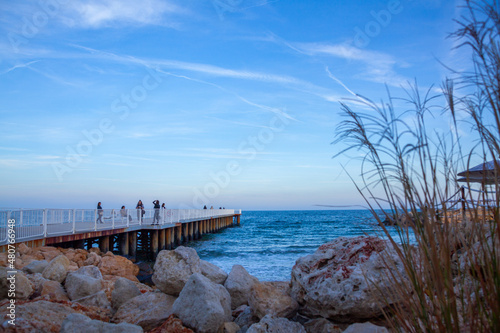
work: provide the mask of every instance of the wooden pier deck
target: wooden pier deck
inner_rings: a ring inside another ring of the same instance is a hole
[[[10,246],[24,242],[28,247],[53,246],[89,249],[97,244],[102,252],[113,251],[128,257],[136,257],[138,250],[154,258],[158,252],[164,249],[171,249],[183,243],[198,239],[205,234],[214,232],[240,223],[241,210],[222,209],[184,210],[162,209],[156,212],[152,209],[145,210],[143,214],[137,210],[103,210],[101,217],[98,210],[70,209],[66,210],[56,209],[50,209],[36,210],[25,209],[21,210],[0,210],[0,252],[6,252]],[[157,225],[151,225],[156,214]]]

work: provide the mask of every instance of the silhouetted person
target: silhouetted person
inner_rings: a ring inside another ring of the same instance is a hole
[[[103,210],[101,204],[101,202],[98,202],[97,207],[98,218],[97,218],[96,222],[101,223],[103,223],[102,218],[103,214]]]
[[[154,200],[156,201],[153,201],[155,211],[152,225],[156,224],[155,223],[155,221],[157,225],[159,224],[160,216],[160,204],[159,200]]]
[[[145,212],[144,210],[144,206],[142,202],[142,200],[139,200],[136,207],[137,211],[137,218],[139,222],[141,220],[141,216],[143,217]]]

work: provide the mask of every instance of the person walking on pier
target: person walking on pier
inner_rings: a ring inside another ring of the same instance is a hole
[[[143,217],[145,212],[144,210],[144,206],[142,202],[142,200],[139,200],[136,206],[137,214],[137,218],[139,222],[141,219],[141,217]]]
[[[160,216],[160,204],[159,200],[154,200],[156,201],[153,201],[155,212],[152,225],[156,224],[155,223],[155,221],[157,226],[159,224]]]
[[[101,204],[101,202],[98,202],[97,207],[98,218],[97,218],[96,222],[103,223],[102,218],[103,214],[103,210]]]

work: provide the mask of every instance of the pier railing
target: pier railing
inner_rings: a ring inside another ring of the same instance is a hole
[[[15,243],[29,240],[87,232],[117,229],[156,223],[160,225],[166,225],[231,215],[240,214],[242,210],[226,209],[139,209],[104,209],[100,210],[94,209],[0,209],[0,246],[7,244],[9,237],[9,232],[15,234]]]

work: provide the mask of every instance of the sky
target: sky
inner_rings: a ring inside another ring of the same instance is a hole
[[[322,205],[349,206],[362,205],[363,201],[347,173],[356,180],[359,175],[359,163],[353,154],[332,158],[342,147],[332,144],[340,120],[340,101],[362,108],[353,98],[356,93],[377,101],[386,98],[388,88],[394,96],[404,94],[403,88],[416,80],[423,89],[438,85],[449,73],[444,65],[460,69],[468,57],[454,48],[454,41],[446,37],[456,29],[460,0],[340,0],[336,1],[276,0],[53,0],[0,2],[0,206],[28,208],[94,208],[99,200],[104,208],[134,207],[140,198],[149,209],[156,198],[171,208],[200,208],[204,205],[247,210],[270,209],[318,209]]]

